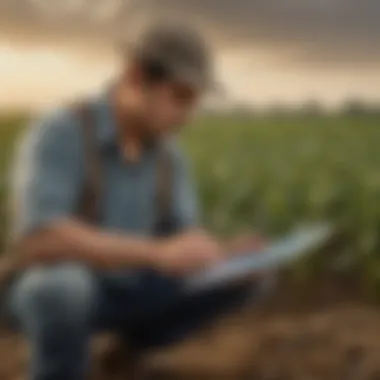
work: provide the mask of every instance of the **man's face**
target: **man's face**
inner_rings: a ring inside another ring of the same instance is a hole
[[[141,88],[142,93],[141,100],[141,106],[142,116],[145,120],[145,124],[151,133],[158,135],[166,134],[176,132],[182,125],[186,123],[193,114],[198,105],[201,95],[200,91],[186,84],[182,83],[166,81],[159,83],[147,85]]]
[[[124,79],[125,89],[130,95],[135,113],[141,120],[141,127],[145,129],[143,132],[151,138],[156,138],[162,135],[169,134],[175,132],[184,124],[188,121],[195,111],[202,96],[202,91],[194,86],[176,81],[166,79],[150,82],[145,80],[138,66],[132,66]]]

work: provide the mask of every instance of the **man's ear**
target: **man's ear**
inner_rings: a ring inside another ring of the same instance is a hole
[[[138,109],[140,106],[141,97],[142,93],[141,88],[141,77],[139,69],[136,65],[129,65],[124,67],[121,73],[120,80],[120,84],[118,94],[118,100],[119,104],[123,107]]]
[[[141,68],[136,62],[132,61],[126,68],[124,72],[124,78],[126,81],[128,83],[135,89],[142,86],[143,84],[143,77]]]

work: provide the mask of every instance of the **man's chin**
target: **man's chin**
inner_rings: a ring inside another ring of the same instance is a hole
[[[145,146],[153,146],[163,139],[163,135],[161,132],[154,130],[151,128],[146,128],[142,134],[141,139],[142,141]]]
[[[152,144],[156,144],[161,141],[169,138],[177,134],[180,130],[180,128],[174,127],[171,128],[166,126],[150,125],[152,126],[148,126],[144,129],[142,138],[144,142],[144,144],[150,145]]]

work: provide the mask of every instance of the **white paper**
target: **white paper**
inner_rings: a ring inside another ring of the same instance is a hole
[[[232,254],[232,259],[222,263],[215,267],[191,277],[186,283],[187,290],[196,291],[213,287],[243,278],[248,275],[261,272],[265,272],[277,269],[295,261],[327,241],[332,233],[332,228],[327,225],[315,225],[310,227],[303,227],[297,229],[288,235],[271,244],[263,250],[258,252],[240,253]]]

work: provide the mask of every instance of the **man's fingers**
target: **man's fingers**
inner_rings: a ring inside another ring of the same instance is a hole
[[[262,249],[265,245],[266,243],[266,239],[261,235],[248,234],[244,234],[239,236],[232,240],[232,241],[228,246],[229,250],[236,253],[240,253],[243,251],[247,251],[258,250]]]

